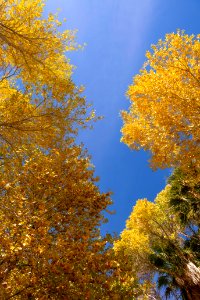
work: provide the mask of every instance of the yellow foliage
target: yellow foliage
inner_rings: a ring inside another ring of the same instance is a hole
[[[110,265],[106,264],[110,256],[109,251],[101,252],[104,248],[106,241],[100,237],[99,232],[96,228],[104,220],[100,212],[110,204],[109,194],[101,194],[93,182],[93,170],[87,168],[88,160],[81,152],[81,148],[77,147],[54,149],[47,155],[36,149],[32,158],[27,160],[18,170],[6,170],[1,176],[6,182],[10,179],[10,189],[5,189],[5,184],[1,189],[0,231],[1,245],[1,256],[3,260],[0,269],[0,274],[12,288],[5,291],[10,295],[14,294],[18,289],[25,290],[20,299],[25,299],[28,291],[37,298],[47,292],[47,297],[56,289],[60,293],[72,298],[79,294],[83,297],[90,285],[95,290],[92,294],[106,295],[105,290],[101,288],[101,283],[108,279],[106,272],[112,268],[112,260]],[[107,290],[112,286],[108,284]],[[102,278],[97,273],[101,272]],[[9,265],[9,272],[6,271]],[[26,290],[27,285],[31,286]],[[110,281],[115,279],[110,277]]]
[[[200,36],[189,36],[180,31],[175,34],[167,34],[164,41],[160,40],[157,45],[152,46],[152,52],[147,52],[147,61],[140,73],[134,77],[133,83],[129,88],[127,94],[131,102],[129,112],[122,111],[124,123],[122,130],[122,141],[132,148],[137,150],[143,148],[146,150],[150,150],[152,155],[151,164],[153,168],[161,167],[162,168],[168,167],[183,166],[187,168],[192,163],[198,164],[200,156],[199,144],[200,128],[199,110],[200,104],[200,71],[199,67],[200,53]]]
[[[12,0],[4,1],[0,0],[0,157],[1,161],[0,170],[0,239],[1,243],[0,256],[0,299],[7,299],[104,299],[120,299],[121,295],[118,267],[115,262],[115,255],[107,244],[112,242],[110,238],[100,236],[99,227],[104,220],[102,212],[111,202],[109,193],[101,193],[95,183],[97,179],[93,176],[94,171],[87,153],[79,146],[75,146],[75,139],[80,127],[86,127],[88,122],[95,118],[94,112],[89,113],[85,98],[80,95],[82,88],[76,87],[71,78],[73,67],[65,55],[67,51],[74,50],[77,46],[74,40],[74,32],[68,30],[62,33],[57,30],[61,23],[51,13],[46,19],[42,18],[44,2],[40,0]]]
[[[119,240],[115,242],[114,249],[121,260],[128,261],[132,268],[133,277],[137,275],[141,279],[147,274],[152,271],[152,267],[149,261],[149,256],[152,252],[155,245],[164,245],[166,241],[175,241],[179,238],[180,226],[176,218],[169,207],[168,198],[168,194],[170,187],[166,185],[166,188],[157,195],[154,203],[144,199],[138,200],[129,218],[126,223],[126,228],[122,232]]]
[[[85,98],[80,96],[81,91],[72,81],[71,76],[73,68],[69,61],[65,55],[66,51],[72,50],[77,48],[74,38],[74,32],[69,30],[61,33],[58,30],[57,17],[51,14],[47,19],[42,19],[42,15],[44,3],[39,0],[30,1],[26,0],[9,0],[7,1],[0,1],[0,57],[1,64],[0,83],[0,112],[1,120],[0,127],[1,155],[8,159],[8,154],[17,156],[16,147],[20,147],[28,155],[36,145],[44,149],[52,148],[59,138],[65,138],[77,134],[78,128],[86,126],[87,122],[94,118],[94,114],[89,115],[86,111],[88,105],[86,103]]]

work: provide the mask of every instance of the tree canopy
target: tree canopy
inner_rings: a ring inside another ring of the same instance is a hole
[[[135,150],[143,148],[152,152],[152,168],[170,167],[175,168],[164,190],[159,193],[154,202],[143,199],[138,200],[119,239],[109,234],[101,236],[100,225],[106,221],[105,212],[109,213],[108,206],[112,204],[110,192],[104,193],[100,191],[89,154],[83,145],[77,143],[78,131],[91,125],[97,118],[82,94],[83,88],[76,86],[72,79],[73,67],[67,57],[67,52],[78,49],[74,31],[70,30],[59,32],[61,23],[53,13],[43,18],[44,0],[9,0],[0,2],[0,197],[0,296],[1,300],[62,299],[115,299],[162,299],[165,287],[165,296],[173,295],[177,299],[198,300],[200,292],[200,254],[199,223],[200,195],[199,144],[200,72],[199,68],[200,52],[200,36],[189,36],[180,31],[166,35],[165,40],[152,47],[153,52],[147,52],[147,60],[140,74],[136,76],[127,93],[131,101],[130,112],[121,112],[124,122],[122,141]]]
[[[124,123],[122,130],[122,141],[135,150],[142,148],[151,152],[151,167],[156,168],[175,168],[165,188],[152,203],[146,199],[138,200],[127,222],[127,226],[121,234],[121,238],[113,245],[116,253],[123,255],[125,260],[131,261],[132,269],[143,282],[148,278],[152,287],[156,277],[157,291],[161,298],[171,296],[175,299],[185,299],[190,300],[199,299],[200,291],[200,270],[199,251],[200,247],[199,226],[200,197],[199,193],[200,171],[199,161],[200,155],[199,131],[200,93],[200,71],[199,67],[200,53],[200,45],[199,36],[188,35],[181,31],[175,33],[167,34],[164,41],[160,40],[157,45],[152,46],[152,52],[146,52],[147,60],[139,75],[134,76],[134,80],[127,93],[131,102],[129,112],[122,112]],[[161,293],[165,288],[165,294]]]
[[[159,168],[185,166],[186,168],[193,163],[198,164],[200,156],[199,147],[200,125],[200,71],[199,67],[200,53],[200,36],[188,35],[183,32],[179,31],[177,33],[167,34],[164,40],[159,40],[158,44],[152,46],[152,52],[148,51],[146,54],[147,60],[139,74],[134,77],[133,83],[129,88],[127,94],[130,99],[131,105],[128,112],[122,112],[124,124],[122,131],[122,141],[133,149],[138,149],[143,148],[150,151],[152,156],[151,161],[152,168]]]
[[[124,297],[130,293],[130,289],[122,287],[119,275],[119,268],[111,244],[113,239],[109,236],[101,237],[99,227],[105,220],[103,213],[111,203],[110,193],[101,193],[97,185],[89,155],[82,145],[76,145],[76,137],[80,128],[85,128],[90,121],[95,119],[94,113],[89,108],[85,98],[81,95],[82,87],[77,87],[71,77],[73,69],[65,52],[77,49],[73,31],[59,32],[58,28],[61,24],[54,15],[50,14],[45,20],[42,15],[44,2],[40,0],[10,0],[0,2],[0,112],[1,116],[0,131],[0,191],[1,197],[0,208],[0,238],[1,242],[0,261],[0,299],[106,299]]]
[[[154,204],[146,199],[138,200],[127,222],[126,227],[121,234],[121,238],[115,243],[114,248],[118,256],[123,256],[125,261],[128,261],[132,268],[129,274],[132,272],[132,276],[138,276],[143,283],[149,282],[149,294],[155,283],[155,278],[157,278],[157,294],[161,296],[162,300],[166,295],[166,299],[169,295],[179,299],[198,299],[200,291],[199,250],[199,227],[194,228],[191,220],[187,225],[183,225],[177,212],[171,204],[172,191],[175,187],[175,182],[171,182],[171,186],[167,185],[165,189],[157,195]],[[164,288],[165,294],[162,293]]]

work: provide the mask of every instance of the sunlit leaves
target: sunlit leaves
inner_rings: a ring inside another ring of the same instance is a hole
[[[188,35],[181,31],[175,33],[167,34],[164,41],[159,40],[158,44],[152,46],[152,51],[146,53],[147,60],[139,74],[134,77],[133,83],[129,88],[127,94],[131,102],[129,112],[122,111],[122,116],[124,123],[122,130],[122,141],[135,150],[143,149],[151,152],[151,166],[155,168],[178,167],[171,177],[167,186],[157,197],[154,203],[145,200],[138,200],[127,223],[126,229],[122,232],[120,240],[115,243],[115,251],[121,255],[132,264],[133,274],[137,273],[141,280],[145,280],[145,275],[153,276],[157,271],[158,287],[162,289],[166,288],[166,299],[170,295],[183,299],[198,299],[200,293],[199,288],[200,277],[199,264],[199,182],[200,134],[199,127],[200,121],[199,117],[200,107],[200,36]]]
[[[42,14],[44,5],[43,1],[12,1],[0,1],[0,56],[1,60],[0,71],[0,97],[1,119],[0,128],[1,152],[5,159],[7,155],[15,152],[15,147],[24,147],[24,152],[29,149],[29,155],[31,150],[31,146],[36,146],[46,149],[53,147],[60,137],[63,139],[71,137],[77,134],[79,128],[87,126],[88,121],[95,118],[94,113],[89,113],[85,98],[80,95],[81,88],[76,87],[71,78],[73,68],[69,61],[65,55],[66,51],[77,48],[74,38],[74,32],[68,30],[61,33],[57,30],[59,25],[56,16],[51,14],[47,19],[42,19]]]
[[[79,129],[87,127],[88,122],[95,119],[95,113],[88,108],[85,98],[80,95],[83,89],[75,86],[71,78],[73,68],[66,56],[66,51],[74,50],[77,46],[74,40],[74,32],[68,30],[61,33],[57,30],[61,24],[54,15],[50,14],[46,19],[42,18],[44,2],[39,0],[10,0],[0,2],[0,150],[0,193],[1,197],[0,208],[0,299],[120,299],[130,293],[129,287],[125,289],[121,288],[118,265],[111,247],[112,240],[110,236],[101,237],[99,227],[104,220],[103,212],[111,202],[109,193],[101,193],[95,182],[99,181],[94,176],[94,171],[87,153],[82,146],[75,145],[75,139]]]
[[[151,163],[154,168],[161,167],[182,166],[187,167],[192,163],[197,163],[200,157],[199,148],[199,138],[200,134],[199,127],[200,122],[199,118],[200,102],[200,78],[199,74],[200,47],[199,36],[189,36],[180,31],[175,34],[167,34],[164,41],[160,40],[157,45],[152,46],[152,52],[147,52],[147,61],[140,73],[134,77],[133,83],[129,88],[127,94],[130,99],[131,103],[129,112],[122,112],[124,123],[122,130],[122,141],[132,148],[137,149],[143,148],[151,151],[152,156]]]
[[[198,192],[197,187],[186,186],[187,194],[184,193],[184,176],[180,177],[178,171],[171,177],[171,185],[167,185],[165,189],[158,194],[154,203],[147,201],[146,199],[138,200],[126,224],[126,227],[121,234],[121,238],[114,244],[114,249],[116,253],[130,268],[128,274],[140,278],[141,284],[149,280],[149,288],[148,293],[152,290],[155,277],[157,281],[158,290],[161,288],[161,298],[164,297],[163,291],[166,291],[165,297],[169,294],[177,296],[184,293],[195,299],[199,292],[199,229],[196,220],[199,212],[194,210],[198,204],[198,198],[194,199],[194,192]],[[180,217],[184,212],[187,222],[183,222]],[[175,207],[173,200],[175,196],[177,200]]]

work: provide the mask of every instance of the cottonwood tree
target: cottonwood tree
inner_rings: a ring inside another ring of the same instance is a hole
[[[124,124],[122,131],[122,141],[132,148],[137,150],[141,148],[150,151],[152,155],[151,164],[154,168],[176,167],[181,166],[186,168],[192,164],[199,165],[200,151],[200,142],[199,138],[200,134],[200,63],[200,36],[188,35],[181,31],[176,32],[178,33],[167,34],[164,41],[160,40],[157,45],[152,45],[152,52],[147,52],[146,56],[147,60],[139,74],[134,77],[133,83],[129,88],[127,94],[131,101],[131,105],[128,112],[122,112]]]
[[[82,88],[77,87],[71,79],[73,68],[66,56],[66,52],[77,48],[74,38],[74,32],[68,30],[60,33],[58,27],[61,23],[51,13],[46,19],[42,18],[44,2],[40,0],[9,0],[0,2],[0,113],[1,117],[0,128],[0,153],[1,157],[0,176],[0,191],[1,197],[0,208],[0,239],[1,243],[0,260],[0,299],[118,299],[125,298],[130,292],[129,288],[124,289],[121,284],[118,265],[113,251],[110,246],[112,241],[109,236],[101,237],[99,227],[104,220],[102,213],[111,202],[109,193],[100,193],[89,157],[82,147],[74,143],[80,127],[84,128],[94,117],[94,113],[89,110],[85,98],[80,95]]]
[[[81,88],[76,87],[71,78],[73,67],[65,55],[66,52],[77,48],[74,38],[74,32],[69,30],[60,33],[58,30],[59,23],[55,16],[51,15],[46,19],[42,19],[42,15],[44,3],[38,0],[30,1],[11,1],[1,1],[0,6],[0,56],[1,60],[0,71],[0,96],[1,118],[0,128],[1,146],[1,151],[6,153],[4,157],[8,156],[8,152],[14,153],[15,146],[23,146],[26,151],[26,143],[30,152],[31,145],[48,149],[57,143],[57,136],[63,135],[63,138],[76,133],[79,126],[85,126],[90,117],[86,111],[86,103],[85,98],[80,95]]]
[[[146,199],[138,200],[128,220],[125,228],[121,235],[121,239],[115,243],[114,248],[118,255],[123,255],[124,261],[128,261],[132,266],[133,277],[135,275],[135,271],[143,284],[149,284],[149,289],[151,290],[155,281],[155,274],[157,279],[157,285],[158,291],[161,290],[161,299],[166,296],[166,298],[170,295],[177,299],[198,299],[200,291],[200,279],[199,256],[198,245],[199,241],[198,234],[198,229],[194,232],[187,226],[183,226],[178,215],[176,215],[173,209],[170,205],[170,188],[169,184],[157,197],[154,204]],[[165,289],[165,294],[162,294],[163,288]]]
[[[101,237],[98,227],[105,220],[101,212],[111,203],[109,195],[100,193],[98,188],[95,184],[95,179],[93,175],[93,169],[90,168],[88,159],[79,147],[65,147],[53,150],[47,155],[37,149],[30,159],[26,160],[18,171],[5,167],[2,175],[0,226],[1,250],[0,279],[2,298],[9,299],[13,297],[21,299],[25,299],[31,296],[36,299],[87,299],[109,298],[116,293],[114,284],[117,284],[118,279],[115,275],[117,267],[112,251],[108,246],[109,239]]]
[[[152,46],[152,52],[146,52],[147,60],[139,75],[136,75],[127,93],[131,102],[129,112],[122,112],[124,123],[122,130],[122,141],[127,144],[130,148],[138,150],[142,148],[151,152],[151,165],[154,169],[167,167],[176,168],[169,181],[170,185],[159,196],[155,203],[151,203],[146,200],[139,201],[136,205],[124,231],[121,236],[121,240],[115,244],[116,251],[132,259],[133,270],[138,271],[138,276],[144,281],[146,276],[153,276],[157,271],[159,275],[157,282],[159,287],[166,286],[166,298],[171,292],[177,299],[198,299],[200,291],[199,246],[199,190],[200,174],[199,170],[200,146],[199,139],[200,133],[199,129],[200,93],[200,70],[199,66],[200,56],[200,45],[199,36],[190,36],[179,30],[177,33],[167,34],[164,41],[160,40],[157,45]]]

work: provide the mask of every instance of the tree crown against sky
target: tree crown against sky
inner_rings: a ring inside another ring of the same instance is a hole
[[[146,199],[138,200],[130,216],[118,242],[114,246],[116,252],[124,256],[125,260],[132,261],[133,270],[138,272],[140,278],[144,280],[147,276],[154,282],[156,274],[158,291],[164,288],[166,300],[170,295],[176,299],[185,299],[190,300],[199,298],[200,290],[200,274],[199,247],[200,243],[199,232],[199,204],[200,197],[199,192],[200,168],[199,164],[200,152],[199,136],[200,80],[199,74],[200,68],[200,45],[199,36],[187,35],[183,32],[178,31],[177,33],[167,34],[164,41],[160,40],[157,45],[152,46],[153,52],[146,55],[148,59],[140,73],[134,77],[134,82],[129,88],[128,92],[131,102],[130,112],[122,112],[124,123],[122,130],[123,135],[122,140],[132,148],[137,150],[141,148],[151,151],[152,157],[151,162],[152,168],[163,167],[177,167],[169,179],[169,183],[157,197],[153,203]]]
[[[81,97],[81,88],[77,87],[71,77],[73,68],[66,56],[66,51],[75,50],[74,32],[68,30],[60,34],[58,29],[60,22],[51,14],[46,19],[42,18],[43,6],[43,1],[14,0],[0,2],[0,51],[1,63],[0,98],[1,112],[0,135],[1,141],[0,145],[1,161],[0,171],[1,183],[0,192],[1,196],[0,231],[1,246],[0,259],[0,299],[64,299],[68,297],[72,299],[109,298],[119,294],[126,295],[131,290],[121,287],[118,273],[119,269],[114,256],[114,252],[109,245],[112,241],[109,236],[101,237],[99,227],[105,220],[103,213],[111,202],[110,193],[101,193],[96,183],[97,179],[94,175],[94,170],[87,152],[82,145],[76,145],[75,141],[79,128],[85,128],[90,120],[94,119],[94,115],[88,108],[85,97]]]
[[[1,19],[0,25],[1,33],[0,57],[2,62],[1,67],[1,135],[2,147],[1,151],[3,151],[3,144],[10,149],[14,149],[23,144],[24,150],[26,141],[30,149],[29,139],[31,138],[31,143],[47,149],[58,142],[57,137],[58,135],[69,138],[74,136],[80,126],[86,126],[87,121],[91,119],[87,110],[87,106],[85,98],[80,95],[81,88],[77,87],[74,83],[71,78],[73,68],[66,56],[66,52],[77,48],[74,38],[74,32],[69,30],[60,33],[57,28],[61,25],[52,13],[47,19],[41,19],[44,5],[43,1],[9,1],[0,3]]]
[[[111,202],[109,193],[101,193],[95,183],[94,171],[87,153],[79,146],[75,145],[74,140],[80,127],[85,127],[94,115],[89,116],[85,99],[80,93],[81,89],[74,84],[71,77],[73,68],[66,57],[65,52],[76,48],[73,31],[65,31],[62,35],[58,30],[59,22],[52,14],[45,20],[41,18],[43,1],[12,1],[3,2],[0,7],[2,14],[2,21],[0,25],[1,56],[2,60],[1,79],[2,92],[1,97],[2,118],[1,129],[1,192],[2,200],[0,217],[3,221],[0,228],[2,244],[1,261],[1,297],[7,299],[11,298],[22,299],[37,297],[46,299],[51,295],[53,299],[79,298],[88,299],[93,298],[114,299],[136,297],[148,298],[155,290],[149,273],[141,286],[137,271],[133,271],[132,258],[127,264],[126,256],[115,254],[109,246],[112,240],[109,236],[102,238],[99,231],[99,226],[104,220],[102,213]],[[140,222],[134,222],[135,216],[131,219],[138,234],[128,239],[136,246],[134,250],[143,274],[155,266],[159,255],[165,255],[169,240],[177,245],[176,251],[182,250],[179,233],[173,231],[176,227],[173,222],[168,222],[168,209],[165,195],[156,204],[141,200],[135,209]],[[196,247],[196,236],[188,246],[192,258],[191,248]],[[171,239],[162,239],[166,231],[162,231],[165,224]],[[169,264],[177,270],[177,264],[173,265],[175,258],[163,262]],[[196,181],[191,188],[193,197],[196,192]],[[149,247],[148,242],[152,236],[156,237]],[[148,261],[149,254],[157,254]],[[155,226],[154,209],[157,213]],[[196,207],[192,202],[193,213]],[[187,219],[192,220],[189,213]],[[196,162],[192,156],[192,163]],[[140,251],[140,256],[136,250]],[[180,272],[184,272],[183,267]]]
[[[199,73],[200,45],[199,36],[188,35],[183,32],[179,31],[177,33],[167,34],[165,40],[160,40],[157,45],[152,45],[152,52],[148,51],[146,54],[147,60],[139,74],[134,77],[133,83],[126,94],[130,97],[131,105],[128,112],[122,112],[124,123],[122,130],[122,141],[133,149],[138,149],[143,148],[150,151],[152,156],[151,161],[151,165],[155,168],[177,167],[182,165],[189,166],[192,164],[197,164],[200,157],[199,148],[200,143],[199,138],[200,134],[199,127],[200,122],[199,118],[200,106],[200,80]]]

